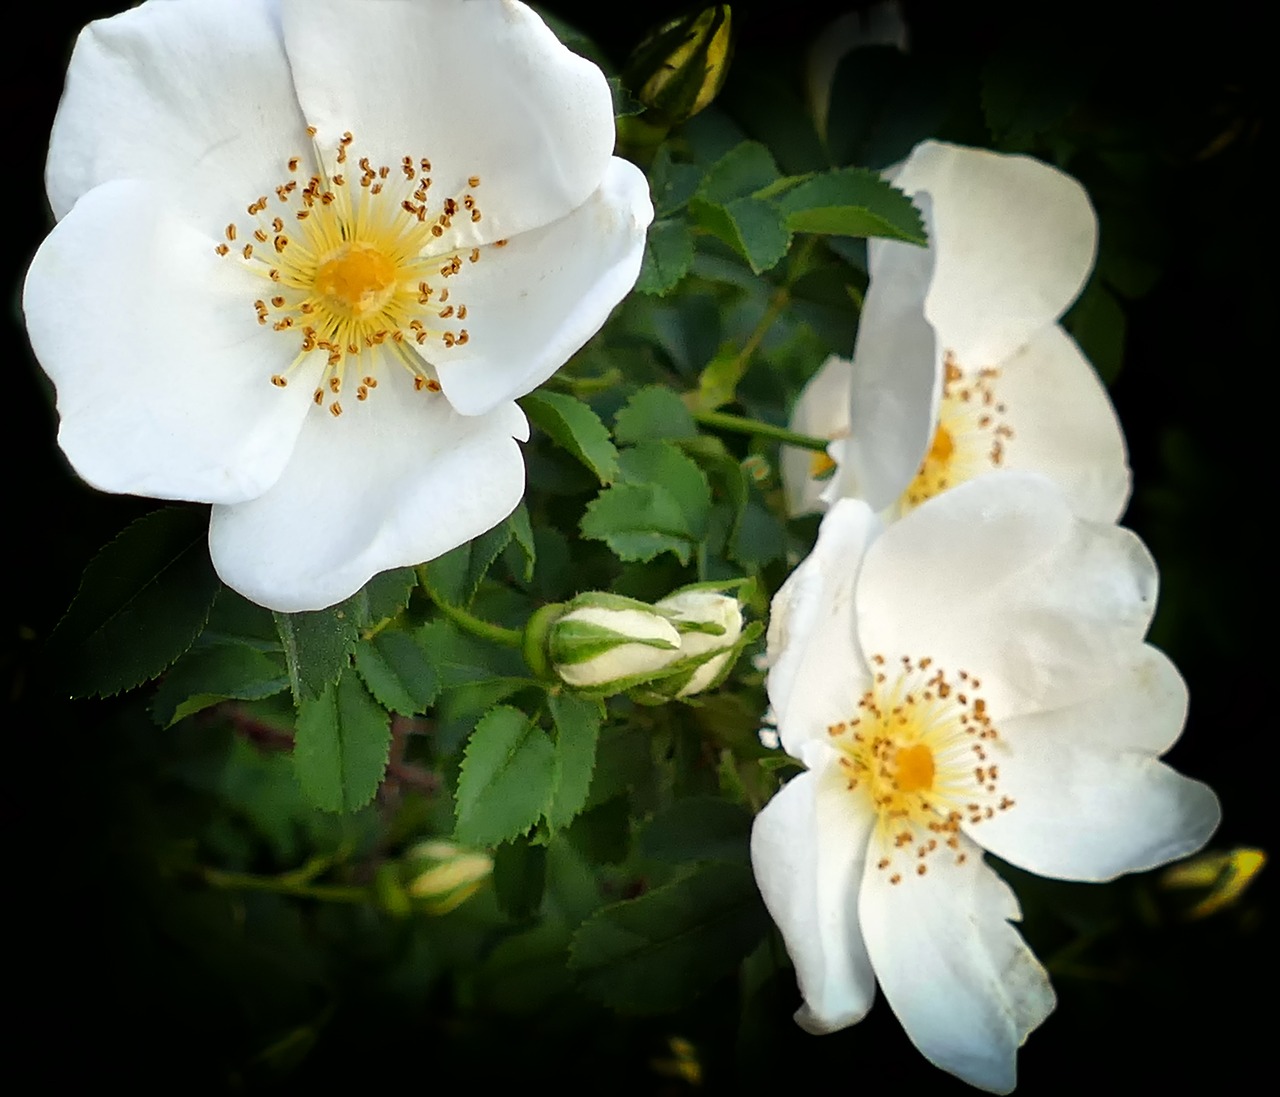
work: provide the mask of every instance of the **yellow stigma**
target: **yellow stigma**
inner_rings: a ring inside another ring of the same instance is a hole
[[[384,307],[395,290],[398,271],[396,263],[375,246],[357,240],[343,245],[320,264],[315,276],[314,290],[323,297],[334,311],[351,319],[361,318]]]
[[[904,793],[927,792],[931,790],[935,773],[935,766],[932,750],[922,742],[897,749],[895,759],[896,771],[894,778],[899,790]]]
[[[238,258],[269,283],[267,291],[252,304],[258,323],[286,334],[297,350],[290,366],[267,377],[274,387],[284,389],[297,369],[318,355],[323,361],[312,399],[336,418],[344,412],[339,399],[352,372],[356,401],[367,401],[378,385],[379,368],[387,358],[410,373],[415,391],[433,393],[441,391],[433,363],[435,356],[470,341],[467,304],[451,296],[447,282],[482,257],[479,223],[484,219],[473,192],[480,187],[480,176],[467,176],[466,193],[436,201],[431,196],[430,160],[405,156],[395,168],[355,157],[352,134],[344,133],[329,168],[320,163],[308,176],[303,155],[287,159],[288,178],[274,189],[274,199],[262,194],[245,207],[252,224],[229,223],[215,253]]]
[[[895,885],[908,875],[925,876],[931,856],[947,851],[959,865],[966,859],[959,837],[962,824],[976,825],[1015,805],[1009,797],[998,795],[999,767],[990,756],[999,737],[978,690],[981,682],[963,670],[951,677],[928,658],[903,657],[893,666],[883,655],[871,659],[874,681],[851,718],[827,727],[850,793],[864,798],[877,817],[870,857]]]
[[[994,368],[967,372],[959,366],[949,350],[944,357],[944,383],[938,422],[928,450],[917,473],[898,501],[897,514],[901,516],[936,495],[973,477],[1002,465],[1007,444],[1013,437],[1013,429],[1003,421],[1007,407],[997,399],[994,387],[1000,372]]]

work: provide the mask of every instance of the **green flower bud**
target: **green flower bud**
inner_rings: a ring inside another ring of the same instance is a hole
[[[668,22],[648,36],[634,51],[623,73],[623,81],[645,107],[647,120],[664,123],[668,127],[683,122],[708,106],[719,92],[727,75],[731,51],[731,13],[729,4],[714,4],[700,11]]]
[[[446,840],[430,839],[415,846],[407,852],[404,863],[406,880],[405,891],[414,905],[433,915],[445,914],[459,907],[477,892],[492,872],[493,860],[488,854],[466,849]]]

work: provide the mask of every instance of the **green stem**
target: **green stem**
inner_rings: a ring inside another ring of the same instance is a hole
[[[370,889],[362,887],[303,883],[284,877],[275,877],[224,871],[207,867],[201,870],[204,880],[213,887],[228,890],[269,892],[328,902],[363,904],[374,901]]]
[[[721,412],[709,411],[695,411],[691,413],[696,421],[710,427],[772,439],[793,446],[815,451],[825,452],[829,444],[829,440],[799,433],[754,419]]]
[[[450,603],[435,592],[427,581],[425,566],[421,566],[417,569],[420,586],[442,614],[464,631],[478,638],[506,647],[521,648],[523,643],[523,632],[507,628],[482,620],[463,609]]]
[[[735,358],[734,376],[739,380],[744,375],[751,358],[755,353],[766,334],[790,302],[791,296],[790,291],[785,287],[779,287],[771,297],[770,302],[760,320]]]

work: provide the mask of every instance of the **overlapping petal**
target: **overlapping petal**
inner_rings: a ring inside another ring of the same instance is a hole
[[[805,741],[824,738],[828,725],[848,717],[872,676],[856,638],[854,597],[860,563],[880,524],[865,504],[848,499],[838,504],[823,521],[815,551],[791,573],[772,601],[768,631],[768,646],[771,662],[767,688],[785,750],[798,757]]]
[[[1004,452],[1002,468],[1040,472],[1062,487],[1075,513],[1086,518],[1108,522],[1118,520],[1128,501],[1131,484],[1123,433],[1108,395],[1098,376],[1070,335],[1055,323],[1040,330],[1002,366],[997,391],[1015,433]]]
[[[981,677],[988,702],[1006,718],[1086,700],[1097,690],[1098,675],[1123,662],[1144,634],[1155,607],[1157,571],[1148,551],[1132,533],[1119,527],[1076,520],[1064,496],[1050,482],[1032,474],[1004,472],[982,476],[936,498],[888,528],[866,554],[857,591],[858,632],[866,651],[929,656],[952,670],[963,668]]]
[[[982,860],[979,849],[965,842],[966,859],[938,858],[930,862],[928,873],[891,884],[884,874],[867,872],[860,896],[859,913],[867,950],[881,988],[912,1042],[933,1063],[977,1087],[1005,1094],[1016,1085],[1016,1050],[1053,1009],[1056,1000],[1046,973],[1010,922],[1021,916],[1015,895]]]
[[[104,184],[87,193],[44,241],[32,264],[24,287],[23,306],[33,349],[56,386],[61,423],[58,442],[80,476],[102,490],[174,499],[233,503],[256,497],[274,483],[287,462],[308,411],[314,380],[304,370],[295,386],[282,390],[271,387],[269,376],[287,366],[295,348],[256,322],[249,304],[261,291],[260,281],[239,266],[219,262],[212,239],[188,225],[154,184],[122,179]]]
[[[361,153],[376,163],[399,164],[403,156],[430,158],[434,188],[445,194],[462,194],[471,177],[479,177],[484,221],[464,228],[466,245],[510,237],[564,218],[599,187],[612,152],[614,137],[611,95],[600,68],[569,51],[527,6],[503,0],[282,0],[284,37],[300,101],[322,149],[333,149],[344,132],[351,132]]]
[[[860,1021],[874,1002],[875,980],[860,930],[857,895],[862,880],[871,816],[856,810],[852,799],[827,786],[841,783],[840,773],[824,768],[799,775],[782,788],[757,817],[750,841],[757,884],[773,919],[782,931],[805,1000],[796,1019],[810,1033],[831,1032]]]
[[[862,498],[879,512],[895,502],[914,474],[933,436],[942,384],[938,335],[926,318],[925,301],[931,287],[938,250],[885,242],[873,242],[870,247],[871,279],[865,299],[854,356],[854,371],[849,404],[850,437],[843,447],[839,470],[824,496],[828,501],[842,497]],[[920,200],[927,220],[931,221],[928,197]]]
[[[168,0],[146,3],[108,19],[88,24],[76,43],[50,143],[45,180],[55,216],[62,218],[82,195],[110,179],[152,180],[189,223],[214,236],[236,210],[275,184],[287,157],[300,153],[305,127],[280,35],[276,0]]]
[[[907,193],[928,192],[932,206],[932,247],[938,257],[926,302],[926,315],[937,330],[944,348],[974,367],[996,365],[1016,352],[1042,328],[1058,319],[1083,287],[1096,253],[1097,225],[1086,191],[1076,180],[1032,158],[926,141],[918,146],[892,180]]]
[[[524,465],[516,439],[527,439],[527,422],[515,404],[505,404],[482,418],[459,415],[440,397],[414,390],[406,370],[390,373],[366,401],[352,403],[340,418],[316,414],[307,421],[286,470],[276,483],[258,498],[232,506],[214,506],[210,531],[210,551],[216,570],[227,584],[257,603],[285,612],[319,609],[349,596],[379,571],[432,559],[493,527],[514,510],[524,492]]]
[[[544,381],[597,331],[614,306],[635,283],[643,255],[646,229],[653,216],[645,175],[628,162],[616,158],[609,163],[599,186],[583,203],[562,219],[512,238],[504,247],[482,247],[480,261],[458,278],[457,296],[467,302],[471,340],[434,357],[436,369],[447,398],[462,414],[480,414],[503,401],[523,395]]]
[[[1180,733],[1186,716],[1186,690],[1175,668],[1161,652],[1145,645],[1129,664],[1118,669],[1105,689],[1090,700],[1062,709],[1030,714],[1001,724],[1005,748],[999,754],[1002,781],[1018,791],[1016,808],[984,821],[974,836],[999,857],[1034,872],[1058,878],[1098,881],[1160,865],[1202,847],[1221,817],[1217,797],[1206,785],[1182,776],[1157,759]]]

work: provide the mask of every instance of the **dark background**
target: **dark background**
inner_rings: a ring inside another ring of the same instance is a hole
[[[987,59],[1025,41],[1052,70],[1079,76],[1073,122],[1098,135],[1099,154],[1072,165],[1095,193],[1107,232],[1124,233],[1123,203],[1138,195],[1144,244],[1159,273],[1148,293],[1123,302],[1129,338],[1113,395],[1128,437],[1137,490],[1125,521],[1143,536],[1161,565],[1164,587],[1154,637],[1177,661],[1192,689],[1191,721],[1169,760],[1217,789],[1225,809],[1215,848],[1274,843],[1274,549],[1263,524],[1275,504],[1275,353],[1271,343],[1274,231],[1260,161],[1275,135],[1263,102],[1270,53],[1253,3],[1226,0],[1176,16],[1166,6],[1074,3],[1028,16],[1025,3],[906,4],[916,55],[955,82],[947,136],[981,143],[977,75]],[[113,5],[44,5],[35,36],[10,36],[4,77],[10,372],[3,467],[18,504],[8,526],[10,577],[2,654],[5,692],[7,896],[20,1028],[11,1031],[17,1063],[37,1068],[47,1083],[119,1078],[146,1091],[165,1083],[196,1091],[225,1089],[223,1004],[199,958],[198,930],[172,947],[153,915],[156,893],[170,886],[147,865],[156,805],[175,794],[154,777],[152,755],[168,749],[131,700],[65,703],[43,684],[38,654],[94,551],[151,502],[94,493],[71,476],[55,445],[56,421],[47,384],[30,357],[17,306],[23,270],[50,222],[40,177],[71,40],[81,24]],[[1269,993],[1259,974],[1271,941],[1267,874],[1240,908],[1192,925],[1164,919],[1134,940],[1112,938],[1104,978],[1057,978],[1061,1007],[1021,1054],[1022,1092],[1122,1092],[1199,1084],[1230,1092],[1262,1061]],[[550,1053],[558,1072],[545,1078],[567,1091],[682,1092],[648,1066],[666,1024],[600,1020],[592,1035],[494,1027],[490,1039],[452,1037],[447,1017],[424,1029],[419,1019],[371,1010],[334,1028],[333,1045],[292,1078],[299,1087],[364,1076],[365,1085],[539,1081],[526,1059]],[[795,992],[779,988],[775,1041],[746,1078],[734,1079],[731,1052],[708,1051],[707,1089],[773,1084],[964,1088],[926,1068],[882,1004],[854,1031],[815,1042],[790,1027]],[[793,80],[809,40],[841,6],[793,1],[734,5],[740,33],[731,81],[763,71]],[[577,22],[616,62],[670,4],[566,3],[545,6]],[[1106,199],[1117,157],[1133,165],[1130,192]],[[733,1017],[702,1031],[732,1049]]]

